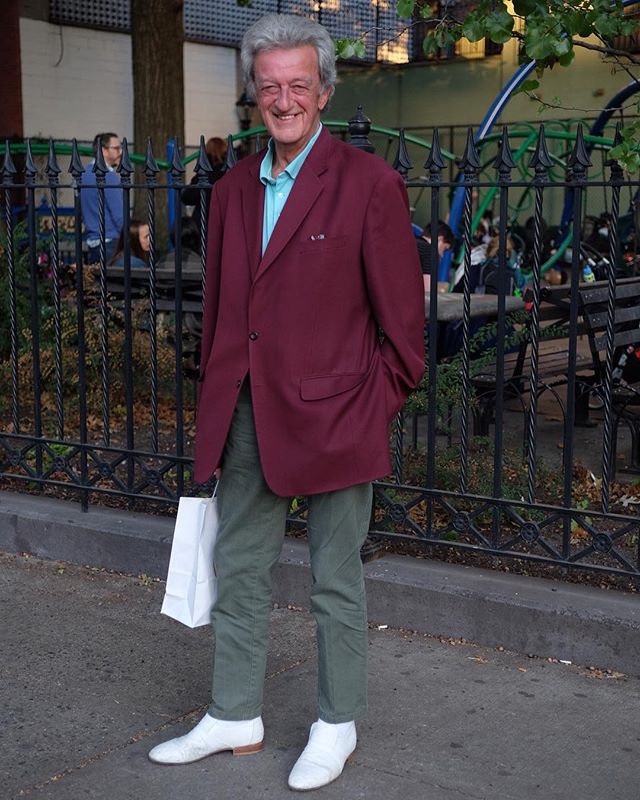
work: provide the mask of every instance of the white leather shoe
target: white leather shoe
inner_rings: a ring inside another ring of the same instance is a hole
[[[218,720],[207,714],[201,720],[189,733],[158,745],[149,752],[148,756],[151,761],[162,764],[185,764],[199,760],[214,753],[231,750],[234,755],[245,755],[259,752],[263,746],[264,729],[261,716],[251,720],[235,721]]]
[[[355,751],[357,740],[355,722],[331,724],[318,719],[311,727],[308,743],[289,775],[288,785],[291,789],[300,791],[311,790],[329,784],[341,774],[348,758]]]

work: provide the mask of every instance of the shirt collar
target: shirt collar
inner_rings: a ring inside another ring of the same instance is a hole
[[[291,161],[283,171],[288,176],[290,180],[295,180],[309,152],[320,135],[322,128],[321,122],[318,129],[301,152]],[[271,138],[268,144],[267,151],[261,163],[260,170],[260,181],[264,184],[275,184],[276,179],[272,177],[273,158],[274,148],[273,141]]]

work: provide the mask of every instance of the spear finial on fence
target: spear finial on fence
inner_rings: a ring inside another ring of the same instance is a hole
[[[2,174],[3,182],[4,184],[12,183],[12,176],[16,174],[17,171],[11,156],[9,141],[5,139],[5,149],[3,163],[0,173]]]
[[[530,162],[529,167],[535,171],[536,179],[540,182],[546,181],[548,176],[547,172],[553,165],[553,161],[548,151],[546,140],[544,124],[541,124],[539,128],[538,138],[537,138],[535,150]]]
[[[77,138],[72,138],[72,147],[71,158],[68,172],[72,175],[75,180],[80,180],[84,171],[84,167],[78,151]]]
[[[227,151],[226,156],[225,163],[222,171],[225,173],[232,169],[237,163],[237,158],[235,150],[233,144],[233,138],[231,134],[227,138]]]
[[[182,182],[185,171],[185,167],[181,157],[179,143],[177,138],[174,138],[174,143],[171,163],[169,172],[174,183],[178,183]]]
[[[516,166],[512,156],[509,140],[508,128],[505,124],[503,127],[498,149],[498,153],[494,161],[494,167],[498,172],[500,182],[506,182],[510,180],[510,172]]]
[[[143,170],[148,182],[152,182],[159,171],[159,168],[153,152],[152,142],[151,137],[147,137],[147,144],[145,160]]]
[[[413,166],[408,153],[406,145],[405,132],[404,128],[401,128],[399,132],[397,152],[393,163],[393,167],[402,177],[406,178],[408,172]]]
[[[49,179],[49,183],[52,185],[57,185],[58,181],[58,177],[61,171],[57,159],[55,151],[55,146],[52,138],[50,136],[49,143],[48,159],[45,168],[45,172]]]
[[[33,160],[30,139],[27,139],[26,144],[25,171],[25,183],[30,184],[34,184],[37,174],[37,169]]]
[[[477,148],[474,139],[473,129],[469,126],[467,134],[467,138],[464,152],[462,157],[460,160],[459,165],[466,175],[473,175],[476,171],[480,169],[481,165]]]
[[[424,165],[425,169],[428,169],[432,180],[439,179],[441,170],[445,168],[446,164],[442,155],[439,138],[439,128],[434,128],[432,137],[432,141],[428,157]]]
[[[576,178],[584,178],[587,168],[592,165],[585,145],[583,133],[583,127],[581,123],[577,126],[575,145],[567,161],[567,165],[570,169]]]
[[[610,181],[621,181],[624,176],[624,170],[616,159],[609,156],[604,165],[610,167],[611,171]],[[617,122],[614,136],[612,144],[612,148],[619,146],[623,141],[621,133],[621,129],[620,122]]]
[[[129,185],[130,183],[131,176],[134,170],[128,151],[128,145],[127,138],[123,136],[122,143],[122,154],[120,162],[117,168],[117,171],[121,178],[121,182],[125,185]]]
[[[202,187],[207,187],[211,185],[213,170],[207,155],[204,137],[202,134],[200,140],[197,160],[195,166],[194,171],[197,181],[197,186]]]
[[[95,162],[93,167],[93,171],[98,179],[100,178],[104,179],[108,171],[108,168],[106,164],[102,150],[100,139],[96,139],[95,152]]]

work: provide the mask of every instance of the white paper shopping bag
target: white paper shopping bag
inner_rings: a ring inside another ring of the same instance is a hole
[[[180,497],[173,539],[165,593],[161,612],[192,628],[209,624],[211,611],[217,592],[214,558],[214,549],[218,526],[217,499],[213,497],[207,498]]]

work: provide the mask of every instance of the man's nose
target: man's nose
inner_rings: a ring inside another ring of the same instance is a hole
[[[291,105],[292,100],[290,90],[288,86],[281,86],[276,100],[276,105],[280,110],[284,110],[288,109]]]

